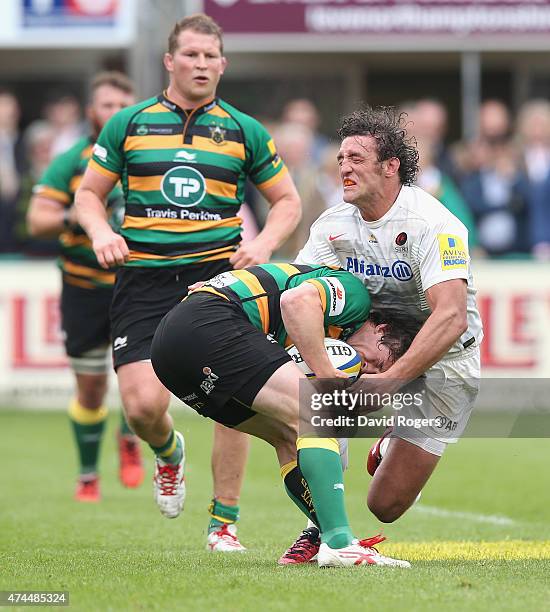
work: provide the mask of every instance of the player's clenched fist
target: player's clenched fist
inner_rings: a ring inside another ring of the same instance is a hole
[[[106,269],[119,265],[123,265],[129,256],[129,251],[124,238],[114,232],[109,228],[94,236],[92,244],[98,261],[101,266]]]
[[[236,252],[230,257],[230,262],[234,269],[241,269],[255,265],[268,263],[273,251],[261,241],[255,239],[240,245]]]

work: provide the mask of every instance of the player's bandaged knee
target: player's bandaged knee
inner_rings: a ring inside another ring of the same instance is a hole
[[[281,467],[281,475],[283,479],[286,491],[289,496],[302,512],[314,523],[318,525],[317,518],[308,485],[299,468],[295,460],[286,464]]]
[[[108,345],[104,345],[87,351],[76,357],[74,356],[69,356],[70,365],[74,372],[78,374],[83,374],[96,375],[107,374],[110,366],[109,357],[110,354]]]

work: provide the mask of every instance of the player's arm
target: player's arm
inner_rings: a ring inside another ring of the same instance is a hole
[[[68,224],[75,223],[76,219],[74,208],[72,207],[73,195],[70,185],[75,165],[75,149],[73,148],[55,158],[48,166],[37,184],[33,187],[33,191],[26,217],[27,230],[30,236],[49,238],[58,236]],[[80,154],[80,149],[76,152]]]
[[[318,378],[333,378],[338,377],[347,378],[345,374],[335,369],[329,359],[324,346],[325,328],[324,330],[325,316],[322,300],[318,289],[312,284],[306,282],[282,293],[280,303],[283,322],[288,335],[292,339],[305,361]]]
[[[241,245],[237,251],[230,259],[230,263],[237,269],[268,262],[273,252],[285,242],[295,229],[301,217],[301,201],[291,176],[287,173],[275,184],[264,188],[260,187],[260,191],[269,203],[270,209],[263,229],[254,239]]]
[[[432,312],[416,336],[407,352],[388,369],[385,373],[377,376],[390,378],[402,383],[413,380],[419,376],[435,363],[440,360],[467,329],[467,282],[463,279],[453,279],[436,284],[429,288],[425,293]]]
[[[27,229],[30,236],[47,238],[56,237],[64,230],[67,225],[76,223],[76,216],[74,207],[66,208],[64,204],[58,201],[39,195],[34,195],[31,199],[26,219]]]
[[[119,234],[115,233],[109,224],[105,203],[108,195],[116,185],[118,179],[116,175],[100,173],[92,167],[88,166],[78,190],[75,195],[75,205],[78,222],[86,232],[92,241],[92,245],[98,261],[102,267],[107,269],[115,265],[121,265],[128,259],[129,251],[124,239]]]

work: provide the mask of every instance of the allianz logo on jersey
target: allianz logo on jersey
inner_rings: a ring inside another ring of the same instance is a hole
[[[397,260],[390,265],[384,265],[369,263],[362,259],[347,257],[345,270],[357,274],[361,274],[366,277],[379,276],[386,278],[394,278],[399,281],[410,281],[413,277],[412,267],[406,262],[401,260]]]
[[[162,178],[161,183],[161,191],[165,199],[172,204],[181,207],[192,207],[198,205],[206,195],[206,181],[203,175],[196,168],[189,166],[176,166],[167,171]]]

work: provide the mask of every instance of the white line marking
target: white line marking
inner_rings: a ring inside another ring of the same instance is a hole
[[[461,519],[474,522],[506,526],[518,525],[517,521],[508,517],[499,515],[491,515],[462,511],[447,510],[447,509],[424,505],[417,505],[412,508],[412,510],[423,514],[445,518]]]

